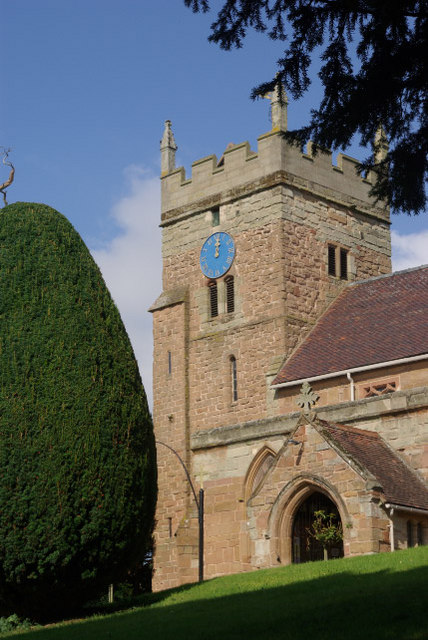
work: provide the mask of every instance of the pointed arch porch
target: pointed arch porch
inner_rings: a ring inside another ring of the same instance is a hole
[[[271,540],[271,550],[276,557],[276,561],[282,564],[290,564],[292,560],[292,533],[294,520],[299,509],[303,502],[309,498],[312,493],[321,493],[328,497],[336,506],[342,522],[344,535],[343,542],[346,556],[347,546],[346,542],[347,532],[346,524],[350,522],[350,517],[344,501],[334,486],[318,476],[310,474],[299,474],[283,487],[276,499],[271,509],[268,520],[268,534]]]

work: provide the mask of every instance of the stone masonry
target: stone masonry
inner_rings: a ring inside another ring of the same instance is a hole
[[[333,167],[330,153],[306,154],[288,144],[282,134],[287,117],[283,110],[276,118],[272,130],[259,138],[256,153],[245,143],[227,148],[220,164],[213,155],[193,163],[191,178],[186,178],[183,168],[175,169],[175,143],[169,123],[162,141],[162,213],[163,291],[151,308],[154,322],[154,421],[156,440],[168,444],[182,457],[196,486],[206,490],[206,577],[291,561],[288,543],[291,533],[281,529],[292,515],[269,516],[286,482],[288,469],[297,452],[284,452],[284,440],[300,420],[294,404],[296,390],[275,394],[268,386],[281,365],[347,283],[328,274],[328,244],[347,250],[347,280],[362,279],[390,272],[389,212],[382,204],[374,205],[368,195],[371,177],[364,180],[355,174],[356,161],[341,154]],[[158,444],[159,492],[156,520],[155,589],[166,588],[197,579],[197,528],[195,504],[179,460],[167,447]],[[334,488],[348,527],[344,542],[345,554],[377,551],[388,542],[388,519],[375,502],[362,477],[320,441],[320,435],[307,425],[299,428],[309,444],[299,463],[302,497],[309,477]],[[208,281],[199,268],[199,253],[206,238],[219,230],[231,234],[236,246],[236,256],[228,274],[234,277],[235,310],[226,313],[224,277],[217,280],[219,316],[210,318]],[[250,501],[248,484],[256,471],[253,462],[256,457],[274,456],[282,453],[268,484]],[[322,405],[349,401],[346,381],[340,380],[327,400],[327,391],[320,392]],[[233,399],[231,388],[231,356],[236,359],[238,400]],[[407,457],[420,460],[422,455],[416,444]],[[366,422],[372,430],[375,418]],[[232,432],[240,437],[227,439]],[[214,215],[219,210],[219,225]]]

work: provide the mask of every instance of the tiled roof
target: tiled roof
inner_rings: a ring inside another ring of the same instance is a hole
[[[335,444],[341,451],[352,459],[362,470],[366,470],[378,481],[387,502],[402,506],[428,510],[428,490],[421,479],[408,467],[377,433],[343,425],[329,423],[318,419],[317,423],[319,430],[325,438]]]
[[[274,385],[304,379],[378,363],[391,361],[422,354],[428,354],[428,265],[414,269],[351,284],[337,298],[320,319],[314,329],[284,365],[272,383]]]

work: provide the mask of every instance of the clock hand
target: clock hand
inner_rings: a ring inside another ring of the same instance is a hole
[[[219,257],[220,238],[219,236],[218,236],[217,236],[215,244],[216,249],[215,252],[214,257],[217,258]]]

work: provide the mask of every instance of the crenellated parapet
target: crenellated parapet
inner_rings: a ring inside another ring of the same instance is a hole
[[[358,160],[339,153],[337,159],[337,163],[333,164],[332,153],[328,151],[320,151],[313,153],[312,144],[308,143],[306,153],[288,142],[283,133],[284,127],[275,126],[273,121],[271,131],[259,137],[256,151],[252,150],[248,142],[228,146],[220,160],[214,154],[193,162],[190,178],[186,176],[184,168],[180,167],[162,175],[162,224],[167,224],[178,217],[209,209],[226,203],[258,189],[262,190],[276,184],[282,184],[292,188],[308,191],[315,195],[388,221],[389,217],[388,208],[382,203],[375,203],[369,194],[375,176],[360,177],[357,172]]]

